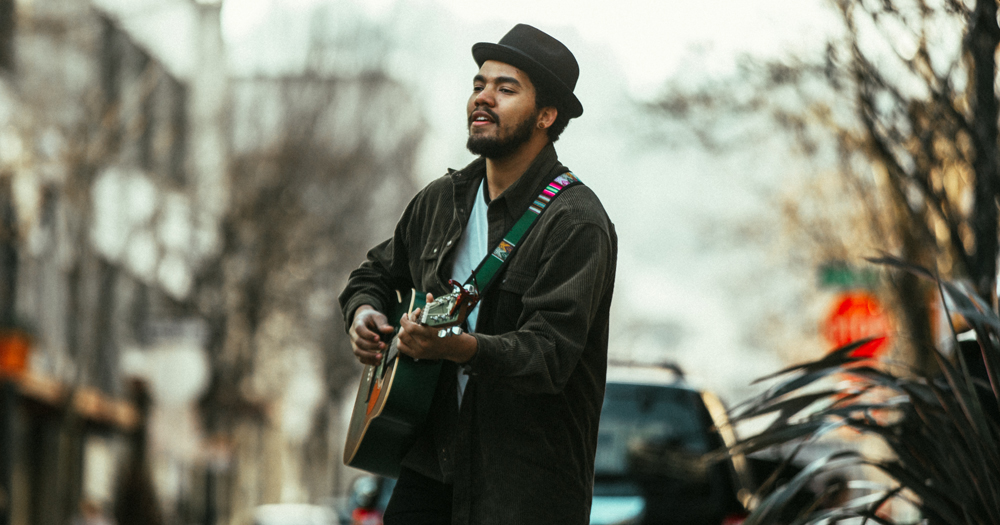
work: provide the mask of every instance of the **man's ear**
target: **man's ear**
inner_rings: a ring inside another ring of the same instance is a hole
[[[541,129],[548,129],[554,122],[558,115],[558,110],[554,107],[551,106],[540,109],[536,126]]]

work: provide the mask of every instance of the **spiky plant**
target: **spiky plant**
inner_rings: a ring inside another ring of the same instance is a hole
[[[893,374],[851,354],[866,341],[858,341],[834,351],[820,359],[785,369],[759,381],[776,381],[775,386],[733,411],[733,423],[761,417],[775,418],[765,430],[738,443],[730,452],[747,454],[780,447],[791,447],[790,460],[810,443],[844,428],[882,441],[889,453],[875,455],[853,450],[840,450],[815,460],[779,488],[769,479],[762,488],[762,498],[745,525],[787,523],[789,503],[820,478],[837,473],[844,478],[868,468],[882,473],[887,482],[872,483],[873,475],[849,481],[851,497],[833,507],[821,504],[824,494],[794,513],[793,524],[826,523],[848,520],[852,523],[896,524],[885,512],[889,502],[904,502],[918,508],[922,522],[937,525],[1000,525],[1000,422],[996,411],[1000,397],[1000,319],[989,304],[959,285],[938,279],[928,271],[889,257],[875,260],[932,279],[953,306],[947,313],[960,314],[973,329],[981,354],[968,361],[958,350],[953,361],[934,348],[933,355],[940,370],[932,374],[911,370]],[[831,386],[832,380],[845,372],[853,380]],[[986,370],[985,378],[969,371],[972,364]]]

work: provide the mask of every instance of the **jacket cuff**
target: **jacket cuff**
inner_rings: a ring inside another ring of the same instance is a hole
[[[352,324],[355,313],[358,307],[367,304],[384,314],[388,315],[384,307],[378,299],[371,295],[365,294],[357,294],[348,301],[344,307],[345,331],[349,331]]]
[[[495,363],[500,350],[500,346],[496,337],[478,333],[471,333],[477,342],[477,350],[473,357],[468,362],[460,364],[468,375],[478,375],[484,371],[495,367]]]

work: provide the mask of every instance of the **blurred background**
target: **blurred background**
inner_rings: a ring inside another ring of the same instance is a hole
[[[496,41],[518,21],[535,25],[569,45],[582,67],[577,93],[586,109],[556,144],[561,160],[599,194],[618,230],[620,249],[610,348],[614,363],[680,365],[688,380],[734,406],[761,391],[753,380],[861,337],[877,337],[867,351],[883,364],[927,365],[922,349],[945,336],[935,289],[863,260],[890,252],[973,281],[978,290],[993,290],[997,264],[980,261],[989,247],[967,217],[980,207],[972,189],[970,140],[940,100],[966,110],[976,101],[969,50],[971,2],[908,3],[807,0],[574,2],[513,0],[490,5],[443,0],[0,0],[0,349],[6,388],[0,395],[0,524],[101,523],[102,515],[122,523],[244,524],[258,506],[275,503],[328,504],[346,495],[358,473],[341,465],[344,433],[361,368],[351,353],[336,298],[368,248],[388,236],[408,199],[424,184],[473,160],[465,148],[465,103],[476,68],[469,51],[473,42]]]

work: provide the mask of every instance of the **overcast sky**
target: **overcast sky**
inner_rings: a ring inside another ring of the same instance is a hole
[[[463,0],[405,0],[409,4],[437,4],[455,15],[464,27],[455,27],[461,33],[489,22],[504,22],[507,27],[521,21],[544,29],[571,27],[591,43],[609,48],[624,70],[630,87],[638,93],[648,93],[679,68],[692,49],[703,50],[710,58],[706,68],[721,70],[730,67],[735,56],[741,53],[772,55],[818,45],[820,35],[831,31],[830,14],[822,0],[623,0],[614,2],[590,0],[507,0],[502,3],[485,4]],[[240,37],[266,22],[271,6],[278,5],[292,9],[309,9],[325,0],[225,0],[225,28],[231,36]],[[391,16],[399,8],[400,0],[351,0],[375,17]],[[482,35],[482,40],[493,40],[495,35]]]

